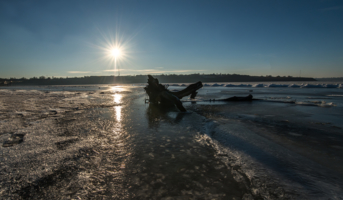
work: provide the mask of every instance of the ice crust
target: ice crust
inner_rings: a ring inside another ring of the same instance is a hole
[[[270,84],[268,85],[264,86],[266,87],[287,87],[290,85],[284,84]]]
[[[312,106],[327,107],[332,107],[337,106],[336,104],[332,102],[328,102],[328,103],[324,101],[299,101],[301,102],[297,101],[299,102],[295,102],[296,104],[301,105]]]
[[[329,198],[332,194],[336,194],[338,199],[343,197],[340,193],[340,187],[335,184],[335,176],[329,177],[324,173],[330,173],[316,163],[305,158],[275,143],[270,143],[270,141],[254,133],[239,122],[231,123],[224,119],[216,121],[208,120],[204,127],[205,135],[199,135],[197,139],[204,143],[208,143],[216,148],[219,155],[226,155],[227,157],[223,157],[231,167],[240,166],[236,174],[236,181],[243,181],[245,175],[250,182],[252,189],[253,196],[262,196],[266,199],[318,199]],[[249,115],[243,117],[251,121],[257,118]],[[304,188],[304,183],[312,187],[308,189]],[[302,136],[292,132],[292,136]],[[274,163],[276,158],[278,163]],[[319,168],[323,171],[318,171]],[[325,179],[320,177],[326,177]]]
[[[289,83],[285,84],[271,83],[272,84],[264,83],[251,84],[233,83],[227,83],[229,84],[221,83],[204,83],[203,86],[206,87],[265,87],[276,88],[280,87],[299,88],[343,88],[343,84],[338,83],[330,84],[325,83],[315,84],[303,83],[297,84]],[[185,84],[171,84],[171,86],[183,86],[181,87],[188,86]]]
[[[251,87],[264,87],[264,84],[255,84]]]

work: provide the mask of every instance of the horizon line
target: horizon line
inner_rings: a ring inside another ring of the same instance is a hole
[[[283,77],[302,78],[323,78],[338,79],[343,78],[343,77],[307,77],[303,76],[279,75],[253,75],[241,74],[231,73],[233,74],[227,73],[207,73],[209,74],[202,73],[182,74],[166,74],[162,73],[160,74],[156,74],[150,73],[152,74],[126,74],[118,76],[116,75],[99,75],[71,76],[43,76],[45,75],[39,76],[34,76],[29,78],[25,77],[18,78],[14,77],[6,78],[1,78],[0,76],[0,79],[9,79],[7,80],[16,79],[23,79],[29,80],[34,78],[38,79],[42,79],[42,80],[46,79],[70,78],[77,78],[96,77],[102,77],[100,76],[107,77],[111,76],[116,77],[136,76],[145,76],[149,75],[158,76],[169,76],[174,75],[178,76],[201,75],[213,75],[217,76],[226,75],[237,75],[242,76],[261,77],[265,77],[269,76],[274,77]],[[44,77],[45,78],[40,78],[40,77]]]

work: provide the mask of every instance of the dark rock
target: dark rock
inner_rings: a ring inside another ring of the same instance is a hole
[[[23,137],[24,139],[25,134],[12,134],[10,138],[3,143],[3,147],[9,147],[19,144],[23,142]]]

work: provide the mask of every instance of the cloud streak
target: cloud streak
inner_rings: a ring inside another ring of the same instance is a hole
[[[87,71],[68,71],[68,73],[75,74],[82,74],[93,73],[95,72]]]

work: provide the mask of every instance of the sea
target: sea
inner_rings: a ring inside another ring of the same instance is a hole
[[[0,87],[0,199],[245,199],[343,199],[343,82],[322,82],[316,82],[204,83],[204,88],[199,89],[195,100],[188,97],[181,99],[187,112],[181,112],[175,107],[164,107],[148,103],[148,97],[144,90],[145,84],[107,85],[21,86]],[[254,101],[231,102],[219,101],[233,96],[242,97],[252,94]],[[165,85],[169,90],[177,91],[186,87],[188,83],[174,83]]]

